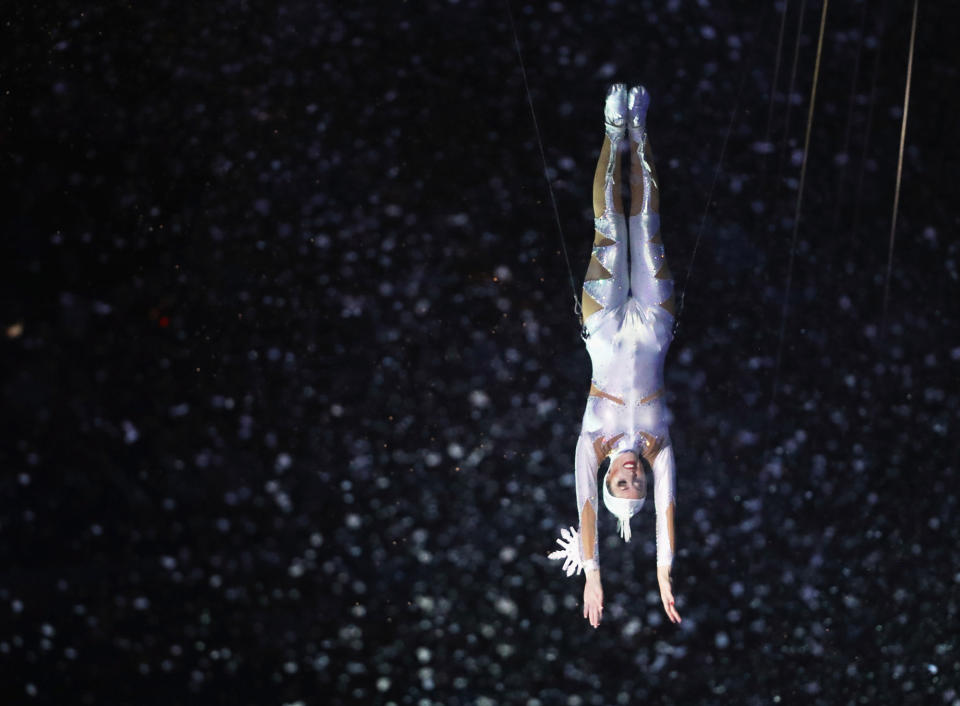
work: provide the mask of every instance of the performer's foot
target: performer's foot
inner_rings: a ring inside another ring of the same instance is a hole
[[[627,86],[622,83],[615,83],[608,88],[605,100],[604,113],[606,134],[612,142],[622,138],[625,132],[627,123]]]
[[[627,102],[629,115],[629,127],[632,133],[633,131],[645,132],[645,123],[647,111],[650,103],[650,97],[648,92],[645,87],[639,85],[630,89]]]

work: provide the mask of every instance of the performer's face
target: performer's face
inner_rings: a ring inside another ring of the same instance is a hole
[[[632,451],[627,451],[614,458],[611,463],[611,468],[608,478],[608,483],[611,493],[616,497],[634,499],[639,499],[645,497],[646,484],[645,473],[636,453]]]

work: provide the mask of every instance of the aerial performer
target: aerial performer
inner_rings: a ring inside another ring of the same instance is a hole
[[[550,553],[550,558],[563,560],[567,576],[585,572],[583,615],[595,629],[601,623],[603,606],[597,539],[598,470],[604,459],[611,459],[602,483],[603,504],[617,519],[620,536],[628,543],[631,537],[630,520],[644,504],[647,488],[645,468],[651,469],[655,510],[657,574],[664,610],[674,624],[681,621],[671,588],[671,569],[674,553],[675,459],[668,428],[669,413],[664,396],[664,360],[672,338],[675,310],[672,275],[667,265],[660,230],[658,186],[645,124],[650,98],[645,87],[614,84],[608,89],[604,105],[605,135],[594,179],[593,200],[596,233],[582,292],[583,334],[592,365],[592,379],[575,454],[575,483],[580,529],[562,529],[561,550]],[[620,153],[628,144],[631,155],[629,231],[622,204]]]

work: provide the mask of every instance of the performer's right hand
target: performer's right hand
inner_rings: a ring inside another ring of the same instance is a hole
[[[586,578],[584,590],[584,618],[588,619],[593,627],[597,628],[602,618],[603,602],[603,594],[599,570],[591,570],[586,572]]]

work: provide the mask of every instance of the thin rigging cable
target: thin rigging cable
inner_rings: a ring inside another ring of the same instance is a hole
[[[880,336],[882,340],[885,331],[894,244],[900,194],[905,141],[909,104],[918,10],[918,0],[914,0],[906,82],[904,98],[904,106],[901,130],[895,194],[890,232],[887,265],[884,289]]]
[[[562,252],[567,268],[574,301],[574,311],[582,325],[582,314],[580,300],[577,295],[576,284],[566,246],[557,204],[550,178],[542,140],[528,83],[527,76],[522,56],[520,44],[509,0],[505,0],[505,2],[522,76],[543,165],[544,175],[547,185],[557,226]]]
[[[728,142],[733,129],[740,101],[748,72],[743,71],[738,93],[722,145],[717,166],[707,197],[685,278],[679,306],[674,321],[674,334],[675,336],[679,326],[680,317],[683,311],[686,293],[693,265],[709,211],[713,195],[721,170]]]
[[[861,19],[854,65],[852,73],[850,93],[845,123],[843,146],[841,154],[844,158],[838,171],[836,204],[834,216],[833,230],[835,234],[838,230],[840,220],[843,186],[845,180],[846,168],[849,161],[849,147],[852,130],[853,116],[856,99],[856,90],[858,81],[866,23],[868,0],[864,0],[861,12]]]
[[[798,24],[789,86],[786,98],[786,108],[783,141],[776,183],[779,197],[779,191],[783,169],[784,159],[788,152],[791,109],[799,59],[800,46],[803,33],[803,28],[806,0],[801,0],[798,16]]]
[[[770,402],[768,409],[768,416],[772,411],[775,403],[778,379],[782,356],[782,352],[792,279],[793,267],[795,256],[795,248],[800,220],[812,123],[816,100],[816,95],[829,0],[824,0],[822,11],[810,102],[807,120],[804,148],[798,192],[797,196],[786,282],[786,291],[783,305]]]
[[[673,333],[675,337],[679,326],[680,318],[684,308],[685,298],[694,262],[710,208],[713,196],[722,168],[727,147],[735,122],[748,72],[743,70],[737,95],[724,138],[714,176],[709,190],[685,277],[683,289],[680,298],[680,303],[674,321]],[[765,12],[760,23],[761,33],[766,24],[768,16]],[[754,49],[759,44],[755,42]],[[752,60],[753,54],[748,57]]]
[[[885,28],[884,15],[881,11],[877,29],[877,44],[875,52],[872,78],[868,106],[866,124],[863,132],[864,140],[856,191],[854,202],[854,212],[851,233],[856,234],[859,229],[860,217],[865,171],[869,153],[869,143],[872,130],[872,126],[877,93],[878,80],[880,73],[880,64]]]
[[[778,37],[777,49],[777,53],[771,86],[767,123],[764,142],[769,142],[771,129],[777,84],[779,79],[779,73],[782,56],[783,41],[789,2],[789,0],[784,1]]]

